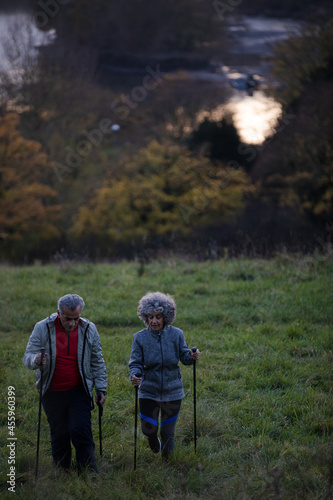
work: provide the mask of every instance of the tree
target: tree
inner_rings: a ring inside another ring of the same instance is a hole
[[[54,200],[57,194],[55,190],[43,183],[44,171],[50,167],[48,158],[41,150],[41,145],[34,141],[29,141],[22,137],[19,131],[20,118],[15,114],[9,114],[0,119],[0,257],[14,260],[23,259],[29,260],[34,257],[48,255],[53,243],[61,236],[56,224],[60,207],[54,204]]]
[[[274,73],[282,85],[276,96],[284,106],[285,119],[283,125],[278,124],[275,134],[264,143],[251,173],[255,187],[247,204],[247,213],[255,214],[253,231],[281,243],[314,246],[317,237],[325,238],[330,236],[332,229],[333,197],[333,106],[331,96],[333,73],[333,23],[330,19],[326,24],[318,27],[308,27],[303,33],[280,44],[275,52]]]
[[[272,74],[278,82],[278,89],[275,94],[277,99],[282,103],[285,109],[296,108],[299,100],[302,94],[309,85],[316,81],[326,79],[332,79],[333,75],[333,17],[324,24],[320,26],[309,24],[303,27],[302,33],[291,35],[287,40],[277,43],[273,51],[273,60]]]
[[[215,166],[206,158],[200,155],[193,156],[180,147],[152,142],[133,158],[127,159],[117,177],[106,180],[103,186],[97,190],[89,203],[81,208],[75,220],[71,235],[78,241],[87,243],[92,249],[92,244],[105,254],[109,248],[114,251],[116,245],[141,244],[145,241],[158,241],[167,243],[170,238],[194,237],[195,232],[210,226],[219,227],[222,221],[239,213],[243,206],[243,196],[247,183],[247,177],[242,170],[234,170],[221,165]]]
[[[233,123],[232,118],[227,116],[222,118],[219,122],[211,121],[206,118],[191,135],[189,142],[190,148],[193,150],[197,149],[205,144],[208,145],[208,151],[209,157],[213,160],[218,160],[227,162],[233,160],[240,163],[244,162],[244,157],[239,152],[239,150],[241,143],[237,130]]]
[[[297,240],[297,231],[307,232],[307,241],[315,240],[315,236],[327,237],[332,230],[333,196],[333,107],[331,97],[331,83],[323,81],[314,83],[305,90],[298,104],[298,112],[286,127],[275,135],[273,139],[261,152],[252,172],[252,177],[256,187],[254,200],[247,207],[252,210],[257,202],[260,212],[260,223],[266,220],[265,224],[273,226],[276,230],[293,232],[294,241]]]

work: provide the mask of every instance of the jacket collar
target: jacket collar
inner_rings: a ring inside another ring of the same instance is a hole
[[[167,331],[168,326],[166,324],[163,329],[157,332],[151,329],[149,325],[147,328],[147,330],[151,333],[156,335],[159,334],[165,333],[166,329]]]

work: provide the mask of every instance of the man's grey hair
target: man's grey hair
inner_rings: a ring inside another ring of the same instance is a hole
[[[75,311],[79,305],[83,310],[85,304],[83,298],[76,294],[68,294],[58,299],[58,309],[60,314],[63,314],[63,309],[66,307],[73,311]]]
[[[176,305],[174,300],[171,295],[158,292],[149,292],[140,299],[137,311],[138,317],[148,326],[148,317],[152,312],[162,313],[164,318],[165,325],[171,325],[174,320],[176,316]]]

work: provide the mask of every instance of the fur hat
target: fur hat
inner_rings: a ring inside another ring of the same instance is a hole
[[[158,292],[149,292],[140,299],[137,311],[138,317],[148,326],[148,316],[153,312],[162,313],[164,318],[165,325],[171,325],[174,320],[176,316],[176,305],[174,300],[171,295]]]

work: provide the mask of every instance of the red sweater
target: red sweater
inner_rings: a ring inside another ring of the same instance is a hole
[[[56,360],[54,373],[49,388],[50,391],[65,391],[82,384],[81,376],[79,371],[77,349],[78,351],[78,326],[68,334],[66,332],[60,324],[59,318],[58,317],[55,323],[56,331]]]

